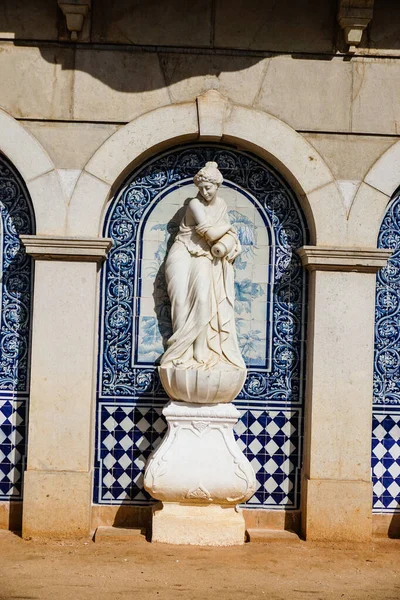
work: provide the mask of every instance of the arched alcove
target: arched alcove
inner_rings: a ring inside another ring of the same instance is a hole
[[[35,232],[35,222],[31,200],[25,184],[19,173],[7,158],[0,153],[0,290],[1,294],[0,315],[0,502],[22,499],[23,485],[23,474],[25,465],[30,369],[30,347],[33,276],[32,259],[26,255],[25,250],[19,238],[19,234],[31,234]]]
[[[149,453],[161,441],[166,426],[160,411],[168,399],[159,381],[156,366],[169,332],[168,300],[163,281],[163,261],[179,224],[185,200],[196,193],[192,177],[207,160],[216,160],[224,176],[221,196],[226,200],[231,220],[237,229],[244,251],[235,265],[236,315],[240,346],[248,367],[248,378],[235,403],[242,415],[235,429],[239,444],[250,459],[257,474],[258,488],[247,507],[278,509],[299,508],[303,400],[305,377],[304,364],[307,280],[295,250],[308,242],[308,232],[304,216],[292,191],[284,179],[269,165],[252,154],[227,145],[208,143],[194,143],[176,147],[149,159],[130,174],[112,200],[105,218],[103,234],[115,242],[101,272],[94,503],[145,505],[152,501],[143,489],[143,469]]]
[[[374,378],[372,445],[373,508],[375,513],[391,513],[400,512],[400,191],[397,190],[388,206],[379,231],[378,248],[392,249],[393,253],[384,269],[379,270],[377,275],[375,321]]]

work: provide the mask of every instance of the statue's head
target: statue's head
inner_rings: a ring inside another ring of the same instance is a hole
[[[217,190],[223,181],[223,177],[221,173],[218,169],[218,165],[216,162],[210,161],[194,176],[194,182],[203,198],[208,202],[212,200],[216,194]]]

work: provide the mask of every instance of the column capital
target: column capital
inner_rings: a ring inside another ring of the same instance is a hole
[[[112,246],[112,240],[107,238],[82,238],[55,236],[26,235],[20,235],[21,242],[24,244],[27,254],[38,260],[80,261],[87,262],[100,262],[104,260]]]
[[[346,247],[310,246],[303,246],[297,250],[303,266],[309,270],[356,272],[374,273],[385,266],[393,251],[388,249]]]

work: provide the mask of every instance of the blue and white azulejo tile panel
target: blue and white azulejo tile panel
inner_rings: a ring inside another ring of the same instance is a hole
[[[162,406],[153,404],[125,403],[119,405],[105,401],[98,404],[98,417],[97,466],[95,474],[95,488],[94,501],[103,504],[134,503],[138,505],[148,504],[152,499],[143,488],[143,475],[145,464],[152,450],[157,448],[166,432],[167,426],[162,414]],[[301,457],[301,440],[302,426],[300,410],[257,410],[252,408],[246,410],[240,409],[241,416],[235,427],[235,436],[239,445],[251,463],[255,472],[257,481],[257,491],[247,504],[248,507],[297,507],[299,503],[299,476]]]
[[[148,504],[151,499],[143,487],[143,474],[146,461],[152,450],[156,449],[165,434],[167,426],[162,414],[162,405],[157,406],[150,404],[140,405],[136,403],[124,403],[120,405],[108,402],[99,402],[98,407],[98,422],[100,426],[98,430],[97,451],[97,467],[95,473],[95,489],[94,500],[100,503],[110,503],[133,502],[137,504]]]
[[[257,410],[253,408],[246,410],[241,410],[241,417],[235,427],[235,432],[239,446],[250,461],[256,475],[257,487],[255,494],[248,502],[246,506],[257,508],[263,507],[272,508],[298,508],[300,499],[300,470],[301,466],[302,414],[301,409],[289,410]]]
[[[373,507],[376,512],[400,512],[400,409],[396,412],[386,412],[375,409],[373,416],[372,441],[372,471],[373,493]]]
[[[27,399],[21,398],[17,400],[7,399],[0,399],[0,499],[21,499],[22,494],[23,472],[25,467],[26,445],[26,421]]]
[[[385,268],[378,272],[376,288],[374,374],[372,449],[373,512],[397,512],[400,508],[400,343],[400,197],[398,193],[389,205],[381,225],[378,240],[378,248],[393,249],[393,253]]]
[[[247,380],[235,403],[243,415],[236,430],[239,442],[256,466],[259,487],[249,506],[282,508],[298,506],[302,403],[303,405],[306,299],[306,277],[295,250],[307,242],[307,230],[304,218],[291,190],[273,169],[252,155],[227,146],[197,144],[177,147],[148,161],[131,174],[115,197],[105,218],[104,235],[112,238],[114,243],[102,270],[101,291],[97,412],[95,502],[144,504],[150,501],[142,486],[144,461],[163,435],[161,410],[167,399],[159,380],[156,366],[164,350],[165,343],[171,333],[170,309],[164,276],[164,261],[179,226],[185,201],[197,193],[192,180],[195,173],[209,160],[217,161],[225,179],[219,193],[227,201],[230,218],[238,232],[243,249],[242,255],[235,263],[236,319],[240,346],[248,368]],[[259,437],[262,443],[259,452],[254,431],[260,428]],[[274,440],[264,441],[279,424]]]
[[[272,287],[270,277],[273,266],[271,259],[274,255],[270,249],[274,247],[273,230],[270,223],[268,229],[264,224],[263,218],[257,208],[257,201],[234,186],[229,181],[222,185],[220,194],[227,203],[230,220],[237,231],[242,244],[242,253],[235,262],[236,322],[243,356],[249,366],[266,366],[271,364],[272,340],[268,330],[271,321],[272,299]],[[191,179],[169,188],[168,192],[154,208],[143,226],[141,263],[137,266],[140,273],[138,277],[138,345],[136,359],[139,364],[153,364],[162,355],[165,341],[171,336],[170,308],[163,268],[164,260],[182,218],[184,204],[188,198],[196,196],[197,190]]]
[[[0,155],[0,289],[1,293],[0,314],[0,494],[0,500],[21,500],[26,450],[26,419],[28,402],[29,374],[30,322],[32,295],[32,266],[30,257],[26,255],[19,239],[19,234],[29,234],[34,232],[34,219],[28,193],[19,175],[4,157]]]

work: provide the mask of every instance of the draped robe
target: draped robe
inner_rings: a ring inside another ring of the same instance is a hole
[[[229,224],[229,220],[226,203],[220,198],[216,198],[216,204],[205,206],[207,222],[199,227],[191,223],[187,208],[178,233],[166,259],[165,272],[168,292],[171,304],[171,313],[173,334],[168,341],[166,351],[161,360],[161,367],[173,366],[180,368],[208,369],[217,365],[222,369],[237,368],[245,369],[245,365],[238,346],[234,316],[234,275],[232,263],[226,258],[216,258],[212,255],[210,246],[204,237],[199,234],[199,230],[205,231],[208,227]],[[204,362],[199,363],[193,360],[194,343],[201,335]],[[234,237],[236,254],[240,254],[240,244],[236,232],[231,228],[228,234]]]

